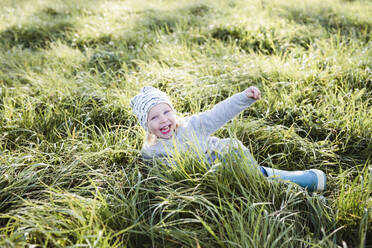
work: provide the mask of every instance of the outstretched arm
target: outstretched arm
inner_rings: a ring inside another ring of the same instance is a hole
[[[215,132],[230,120],[232,119],[242,111],[261,98],[261,93],[259,89],[252,86],[240,93],[238,93],[222,101],[217,104],[211,109],[191,117],[190,121],[194,127],[195,132],[204,134],[205,135],[209,135]]]

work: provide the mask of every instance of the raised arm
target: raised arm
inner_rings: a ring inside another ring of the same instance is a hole
[[[234,95],[222,101],[217,104],[211,109],[193,116],[190,118],[190,122],[193,126],[195,131],[200,134],[209,135],[215,132],[230,120],[252,104],[257,100],[261,98],[261,94],[259,90],[255,87],[250,87],[242,92]]]

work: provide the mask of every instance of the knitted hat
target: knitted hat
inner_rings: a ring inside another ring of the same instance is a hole
[[[156,105],[161,103],[165,103],[169,105],[173,111],[174,109],[170,100],[168,96],[163,92],[158,89],[155,88],[150,86],[146,86],[141,89],[140,93],[131,99],[130,105],[134,113],[137,117],[141,125],[146,131],[148,130],[147,123],[148,113],[151,108]]]

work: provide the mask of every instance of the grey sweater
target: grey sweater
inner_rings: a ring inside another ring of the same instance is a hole
[[[211,152],[225,153],[231,147],[239,149],[239,147],[244,149],[249,154],[248,150],[243,146],[241,142],[235,139],[220,139],[211,135],[229,121],[245,109],[255,102],[255,100],[250,98],[243,92],[234,95],[218,103],[211,109],[182,119],[182,123],[170,140],[160,139],[153,145],[142,148],[141,153],[145,160],[159,159],[169,164],[173,164],[172,157],[175,151],[183,153],[191,151],[195,152],[199,155],[205,155],[203,159],[209,160],[207,155]]]

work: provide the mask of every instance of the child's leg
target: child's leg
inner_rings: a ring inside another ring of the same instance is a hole
[[[314,169],[307,170],[301,171],[288,171],[276,169],[265,167],[260,167],[264,169],[266,173],[269,178],[274,179],[287,180],[296,183],[302,187],[306,188],[310,191],[321,191],[325,190],[326,186],[326,176],[324,172],[320,170]]]
[[[251,154],[248,149],[243,146],[245,156],[248,160],[248,164],[254,167],[258,167],[264,176],[272,179],[276,179],[287,180],[295,183],[304,188],[306,188],[310,191],[321,191],[325,190],[326,186],[326,177],[324,172],[320,170],[315,169],[300,171],[289,171],[281,170],[260,166],[258,164],[255,160]]]
[[[244,154],[247,159],[247,161],[250,166],[259,168],[261,172],[265,177],[269,177],[271,179],[276,179],[287,180],[297,184],[302,187],[306,188],[310,191],[321,191],[325,190],[326,186],[326,176],[324,172],[320,170],[314,169],[307,170],[301,171],[289,171],[281,170],[260,166],[258,164],[253,157],[247,148],[244,147]],[[235,152],[239,155],[238,151]]]
[[[306,188],[310,191],[320,191],[325,190],[326,186],[326,177],[323,171],[314,169],[301,171],[289,171],[274,169],[266,167],[259,166],[258,164],[250,152],[240,141],[231,139],[225,139],[225,141],[229,142],[229,154],[231,155],[235,154],[240,158],[243,151],[247,164],[253,168],[258,168],[264,176],[273,179],[287,180],[295,183],[302,187]],[[217,158],[224,160],[217,152]]]

